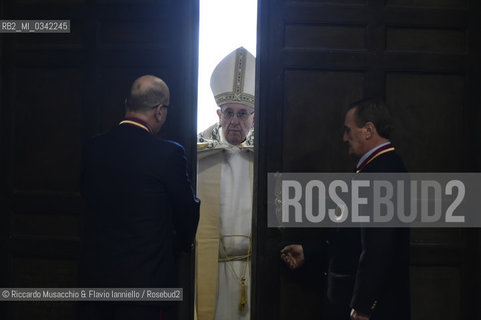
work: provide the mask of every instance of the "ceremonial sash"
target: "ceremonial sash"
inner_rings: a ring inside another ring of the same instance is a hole
[[[356,174],[357,173],[361,172],[364,168],[366,166],[372,161],[379,156],[386,153],[393,152],[395,149],[391,143],[388,144],[383,146],[374,151],[373,153],[362,162],[356,170]]]
[[[137,127],[142,129],[146,131],[151,134],[152,134],[152,130],[150,126],[145,122],[139,119],[135,118],[127,118],[125,119],[118,124],[121,125],[125,125]]]

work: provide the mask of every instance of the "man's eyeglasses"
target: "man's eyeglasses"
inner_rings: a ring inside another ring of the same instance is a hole
[[[238,119],[243,121],[247,120],[249,116],[253,114],[255,112],[248,112],[244,110],[242,110],[236,113],[229,109],[227,109],[223,111],[221,110],[223,117],[227,120],[233,119],[234,115],[237,116]]]

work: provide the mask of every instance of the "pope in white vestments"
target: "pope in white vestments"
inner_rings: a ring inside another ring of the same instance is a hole
[[[218,106],[219,122],[198,135],[198,196],[202,202],[199,226],[197,234],[196,261],[196,319],[201,320],[221,320],[250,319],[250,309],[251,269],[250,260],[252,243],[251,237],[253,165],[253,142],[255,74],[255,57],[243,48],[238,48],[222,60],[215,69],[211,77],[211,87]]]

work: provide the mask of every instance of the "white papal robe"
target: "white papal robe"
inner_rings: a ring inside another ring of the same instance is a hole
[[[246,320],[250,318],[250,256],[251,240],[252,194],[252,180],[253,146],[252,131],[243,144],[236,146],[231,145],[223,139],[222,129],[215,125],[199,135],[198,150],[198,195],[202,202],[201,209],[201,214],[197,236],[196,313],[199,320],[211,320],[238,319]],[[246,304],[243,311],[239,311],[242,289],[241,280],[244,276]]]

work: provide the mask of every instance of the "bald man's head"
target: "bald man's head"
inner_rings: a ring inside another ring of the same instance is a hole
[[[128,111],[143,112],[147,111],[159,105],[168,106],[170,101],[170,94],[169,89],[165,82],[159,78],[151,75],[145,75],[136,79],[131,87],[130,94],[126,101],[126,108]]]

